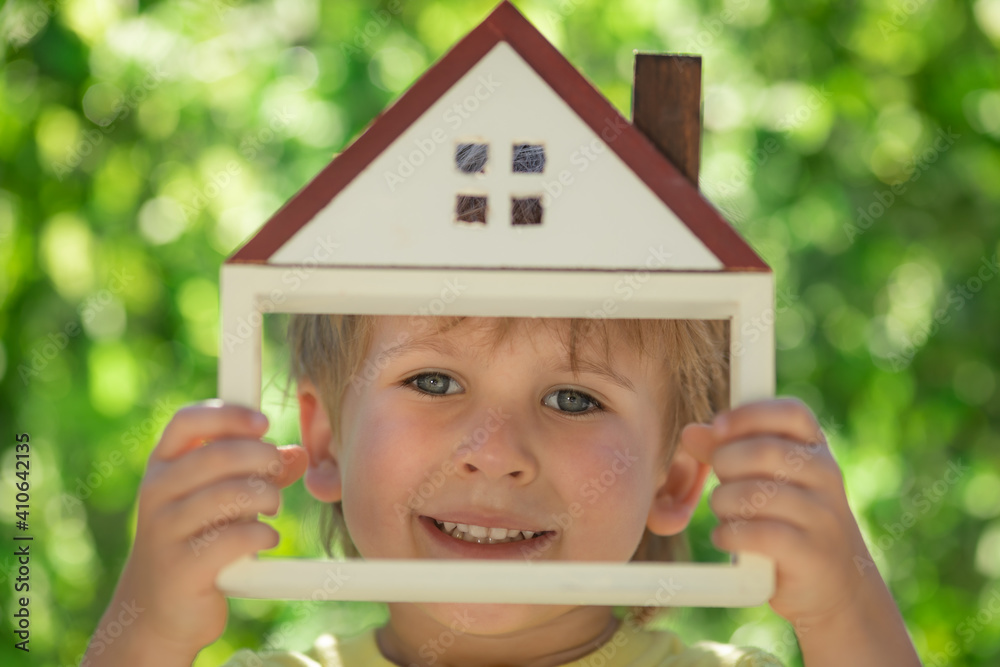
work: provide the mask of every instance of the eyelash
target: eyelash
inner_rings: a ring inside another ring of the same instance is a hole
[[[578,413],[556,410],[562,414],[576,418],[588,417],[605,410],[601,403],[592,396],[580,390],[567,388],[554,390],[552,393],[557,393],[560,391],[571,391],[581,396],[594,407],[592,409]],[[420,378],[430,376],[439,376],[444,377],[453,382],[456,381],[452,377],[444,373],[436,372],[424,372],[412,376],[400,382],[400,386],[409,387],[421,395],[436,398],[447,396],[451,394],[437,394],[423,391],[416,386],[415,381]],[[552,394],[550,392],[545,398]]]

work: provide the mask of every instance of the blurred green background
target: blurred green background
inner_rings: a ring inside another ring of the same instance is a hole
[[[0,10],[0,296],[0,411],[3,482],[3,664],[75,665],[112,592],[132,539],[135,494],[157,434],[178,406],[215,395],[218,334],[217,276],[220,263],[442,54],[490,12],[494,0],[378,3],[347,0],[200,1],[10,0]],[[1000,211],[1000,0],[734,0],[522,1],[514,3],[628,118],[634,50],[702,53],[704,60],[704,127],[701,188],[777,272],[778,391],[803,397],[820,417],[845,472],[850,499],[926,665],[1000,665],[1000,391],[1000,287],[996,269]],[[354,630],[386,618],[380,605],[308,605],[233,600],[227,633],[198,657],[197,666],[220,665],[237,647],[306,647],[320,630]],[[31,436],[31,654],[12,648],[13,547],[14,436],[24,431]],[[784,622],[765,607],[746,610],[678,610],[668,621],[686,637],[758,645],[800,665],[794,639]],[[275,523],[283,533],[282,553],[316,553],[316,512],[296,488]],[[276,442],[296,442],[294,415],[283,395],[282,350],[271,340],[264,400]],[[691,532],[699,559],[716,558],[706,540],[713,521],[703,507]],[[275,340],[281,322],[267,322]]]

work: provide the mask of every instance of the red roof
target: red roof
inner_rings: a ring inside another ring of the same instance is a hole
[[[608,145],[653,192],[669,207],[721,262],[727,270],[771,271],[768,266],[645,135],[620,115],[617,111],[510,2],[504,0],[482,23],[459,42],[421,77],[393,104],[372,121],[365,131],[283,207],[226,262],[263,263],[318,213],[344,188],[500,41],[507,42],[599,137],[607,126],[621,129],[621,134]]]

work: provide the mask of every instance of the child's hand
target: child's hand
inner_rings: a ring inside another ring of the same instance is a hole
[[[712,533],[713,544],[729,552],[746,551],[764,554],[774,559],[777,567],[776,593],[770,602],[776,612],[791,622],[820,618],[855,600],[863,581],[854,562],[855,556],[868,557],[866,546],[847,502],[841,472],[828,447],[819,424],[808,407],[795,399],[778,399],[746,405],[718,416],[711,426],[691,424],[682,433],[682,445],[698,459],[712,466],[721,483],[711,494],[710,505],[722,523]]]
[[[919,664],[894,602],[879,574],[870,564],[872,560],[847,501],[842,475],[813,413],[798,399],[783,398],[745,405],[717,416],[712,425],[690,424],[682,431],[681,445],[699,460],[712,466],[721,483],[711,494],[710,505],[721,521],[711,538],[721,550],[763,553],[776,562],[776,591],[770,602],[772,608],[794,626],[807,665],[832,664],[873,665]]]
[[[297,446],[278,448],[259,439],[267,430],[267,418],[249,409],[213,401],[185,407],[174,416],[151,454],[139,494],[138,521],[135,541],[112,602],[87,655],[91,659],[102,628],[124,604],[140,610],[127,632],[129,641],[106,643],[109,655],[137,657],[133,664],[189,664],[200,649],[216,640],[226,628],[227,600],[213,583],[222,568],[240,558],[276,546],[279,536],[273,528],[257,520],[257,513],[276,515],[280,502],[280,490],[301,476],[306,466],[306,450]],[[111,659],[106,664],[126,664]]]

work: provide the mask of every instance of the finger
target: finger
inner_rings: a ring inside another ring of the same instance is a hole
[[[222,438],[258,438],[266,432],[268,425],[267,418],[260,412],[236,405],[224,404],[217,400],[213,400],[184,407],[175,414],[165,429],[163,435],[151,454],[151,460],[158,461],[171,460],[207,441]]]
[[[249,521],[229,525],[222,530],[206,532],[192,537],[187,545],[188,553],[194,556],[195,560],[192,576],[209,580],[214,584],[214,580],[222,568],[245,556],[275,547],[280,542],[280,535],[274,528],[259,521]]]
[[[228,478],[244,477],[250,485],[257,480],[268,479],[283,472],[285,467],[280,450],[273,445],[256,440],[240,439],[224,439],[210,442],[171,461],[151,467],[144,482],[146,488],[144,495],[147,505],[158,506],[186,496],[198,489]]]
[[[821,443],[826,446],[826,439],[818,422],[810,409],[799,399],[792,397],[784,397],[747,404],[717,415],[713,422],[713,429],[718,438],[730,440],[765,434],[778,435],[807,444]]]
[[[830,533],[839,529],[839,525],[831,508],[814,492],[788,483],[782,484],[769,480],[746,480],[721,484],[714,489],[709,500],[710,507],[723,524],[742,521],[769,520],[785,522],[805,532],[813,530]]]
[[[308,466],[308,454],[304,447],[297,445],[289,445],[277,448],[283,465],[280,470],[276,475],[272,476],[271,481],[280,488],[284,488],[302,477]]]
[[[801,529],[781,521],[769,520],[729,520],[718,525],[711,533],[711,540],[717,548],[730,552],[739,552],[743,551],[757,553],[767,556],[776,561],[780,559],[789,560],[800,560],[807,556],[807,536]]]
[[[680,446],[693,457],[700,462],[712,465],[715,451],[724,443],[715,433],[711,425],[696,423],[691,423],[684,427],[680,436]]]
[[[790,482],[803,487],[832,492],[843,487],[841,471],[828,448],[818,443],[810,445],[771,436],[758,436],[725,444],[716,450],[713,460],[714,471],[721,482],[762,479],[780,483]]]
[[[256,519],[258,514],[273,516],[279,511],[281,503],[280,491],[275,485],[258,480],[256,484],[251,485],[244,479],[230,479],[199,490],[186,497],[172,503],[159,512],[157,524],[158,539],[174,540],[185,539],[203,532],[225,530],[232,524]]]

